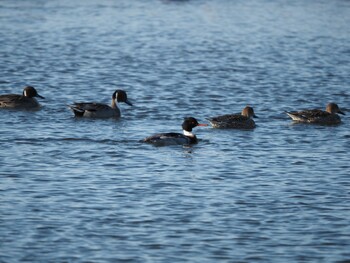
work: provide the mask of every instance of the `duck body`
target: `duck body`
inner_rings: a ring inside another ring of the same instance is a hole
[[[143,142],[152,144],[156,146],[179,145],[187,145],[194,144],[198,143],[197,136],[192,133],[192,129],[195,127],[200,126],[208,126],[205,124],[200,124],[195,118],[191,117],[187,118],[186,117],[182,125],[183,130],[183,134],[179,133],[169,132],[171,133],[160,133],[147,137],[141,141]]]
[[[22,95],[16,94],[8,94],[0,95],[0,108],[17,109],[36,109],[40,107],[41,106],[37,100],[34,98],[37,97],[44,99],[44,97],[40,96],[37,92],[34,87],[30,86],[28,86],[24,88],[23,93]]]
[[[254,129],[256,126],[254,120],[252,119],[253,117],[257,118],[252,107],[247,106],[242,110],[241,114],[229,114],[213,117],[208,119],[211,124],[213,128],[232,129]]]
[[[191,136],[187,136],[183,134],[170,132],[171,133],[161,133],[150,136],[144,139],[143,142],[148,143],[150,143],[158,146],[175,145],[183,145],[194,144],[198,143],[197,137],[195,135]]]
[[[117,107],[113,108],[105,104],[99,103],[89,102],[91,103],[78,102],[68,106],[73,110],[75,117],[99,118],[110,118],[114,117],[117,118],[121,117],[121,113],[119,108]]]
[[[317,109],[306,110],[290,112],[286,112],[287,115],[292,118],[293,121],[297,122],[314,124],[327,125],[335,125],[341,123],[341,119],[338,114],[346,115],[339,108],[337,104],[333,103],[329,103],[326,108],[326,111],[321,110]]]
[[[105,104],[92,102],[76,102],[69,106],[74,113],[75,117],[98,118],[117,118],[121,117],[121,112],[116,102],[123,102],[131,106],[133,105],[127,98],[126,92],[122,90],[116,90],[112,96],[112,101],[111,106]]]

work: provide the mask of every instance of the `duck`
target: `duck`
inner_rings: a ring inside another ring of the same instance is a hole
[[[249,106],[246,106],[242,111],[240,114],[230,114],[224,115],[208,118],[209,121],[213,128],[234,129],[254,129],[256,126],[254,120],[251,118],[258,118],[255,114],[253,108]]]
[[[0,95],[0,108],[19,109],[36,109],[40,107],[41,106],[39,103],[34,97],[38,97],[42,99],[46,99],[43,96],[39,95],[35,88],[31,86],[26,86],[23,90],[23,91],[22,95],[18,94],[6,94]]]
[[[146,138],[142,140],[142,142],[149,143],[157,146],[176,145],[188,145],[197,144],[198,140],[195,134],[193,134],[192,129],[198,126],[209,126],[206,124],[198,123],[197,119],[193,117],[186,117],[183,122],[182,124],[183,134],[179,133],[169,132],[171,133],[160,133],[147,137]]]
[[[111,106],[102,103],[88,102],[76,102],[71,105],[68,105],[73,112],[75,117],[98,118],[117,118],[121,117],[121,112],[118,106],[118,102],[123,102],[131,106],[133,105],[128,99],[125,91],[117,89],[112,95],[112,99]]]
[[[340,110],[339,106],[335,103],[328,103],[325,111],[318,109],[311,109],[307,110],[288,112],[287,110],[286,113],[293,121],[303,123],[317,124],[324,125],[335,125],[340,123],[341,121],[339,114],[345,115],[345,113]]]

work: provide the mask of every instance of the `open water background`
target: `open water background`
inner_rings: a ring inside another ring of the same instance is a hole
[[[0,110],[0,262],[308,262],[349,262],[350,258],[350,102],[350,0],[285,1],[281,0],[224,1],[194,0],[187,1],[135,0],[89,0],[85,1],[1,0],[0,6],[0,93],[21,93],[24,85],[33,85],[46,100],[40,100],[44,108],[35,112]],[[247,104],[253,106],[258,117],[255,131],[223,130],[201,127],[194,130],[201,141],[193,147],[174,146],[156,147],[139,143],[140,139],[157,132],[180,131],[183,117],[194,116],[202,122],[209,116],[238,112]],[[121,105],[123,117],[119,120],[76,120],[66,105],[75,101],[95,101],[109,103],[111,95],[117,87],[126,90],[134,106]],[[347,113],[340,126],[294,125],[283,111],[310,108],[323,108],[333,100]]]

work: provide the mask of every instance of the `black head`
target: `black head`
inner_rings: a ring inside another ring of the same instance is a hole
[[[132,106],[132,103],[128,100],[126,92],[122,90],[116,90],[113,94],[112,96],[113,100],[117,99],[117,102],[123,102],[131,106]]]
[[[186,117],[183,122],[182,125],[183,130],[190,132],[192,131],[192,129],[198,126],[207,126],[207,124],[202,124],[198,123],[198,121],[193,117]]]
[[[44,99],[44,97],[39,95],[34,87],[30,86],[28,86],[24,88],[23,92],[23,96],[28,98],[37,97]]]

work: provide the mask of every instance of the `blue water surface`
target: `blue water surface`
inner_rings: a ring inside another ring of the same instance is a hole
[[[0,262],[289,262],[350,262],[350,118],[350,2],[345,0],[286,1],[280,0],[225,1],[194,0],[182,1],[160,0],[95,0],[79,1],[57,0],[1,0],[0,8],[0,94],[21,93],[25,85],[33,85],[45,99],[40,101],[43,106],[39,111],[22,111],[0,110]],[[207,127],[195,128],[200,143],[193,146],[156,147],[138,142],[142,138],[158,132],[181,132],[182,117],[193,116],[206,124],[208,117],[241,111],[247,105],[253,106],[258,117],[256,130],[220,130]],[[134,106],[120,105],[123,116],[118,120],[86,120],[74,118],[67,105],[75,101],[95,101],[110,104],[112,93],[117,89],[125,89]],[[311,108],[324,108],[328,102],[336,102],[346,114],[338,126],[294,125],[284,111]]]

